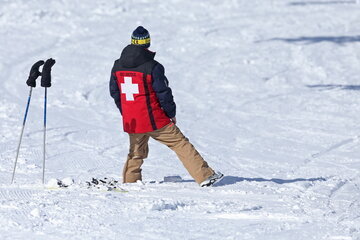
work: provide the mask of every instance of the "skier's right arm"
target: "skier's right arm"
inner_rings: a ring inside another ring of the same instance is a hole
[[[113,98],[116,105],[120,111],[121,115],[122,113],[121,104],[120,91],[118,86],[117,83],[116,77],[114,72],[112,70],[111,75],[109,85],[110,94],[112,98]]]

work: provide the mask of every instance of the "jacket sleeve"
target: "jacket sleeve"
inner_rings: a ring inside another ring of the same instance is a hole
[[[116,105],[120,111],[121,115],[122,113],[121,105],[120,90],[117,83],[116,77],[114,72],[112,70],[111,75],[109,85],[110,94],[112,98],[113,98]]]
[[[168,117],[171,118],[175,117],[176,113],[176,105],[174,101],[171,88],[169,87],[169,83],[165,75],[165,70],[163,66],[159,63],[158,63],[153,67],[152,74],[152,80],[153,78],[152,86],[159,100],[161,106],[165,112]]]

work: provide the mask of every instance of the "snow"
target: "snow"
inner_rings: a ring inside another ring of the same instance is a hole
[[[359,124],[360,3],[354,0],[311,0],[297,1],[293,0],[163,1],[123,1],[107,0],[91,1],[69,0],[48,1],[2,0],[0,7],[0,239],[284,239],[360,240],[360,129]],[[108,81],[113,62],[128,43],[132,31],[141,24],[151,32],[153,50],[157,52],[156,59],[164,65],[177,105],[178,126],[197,148],[212,167],[226,175],[223,181],[214,188],[201,188],[192,180],[173,152],[156,142],[150,141],[150,154],[143,166],[143,183],[121,185],[129,192],[94,191],[78,187],[63,189],[50,189],[42,186],[43,87],[34,88],[14,183],[10,185],[14,161],[29,89],[25,83],[30,67],[35,61],[52,57],[57,61],[53,69],[53,85],[48,91],[48,117],[46,179],[74,179],[77,184],[95,177],[112,177],[121,180],[121,173],[128,149],[128,137],[122,130],[121,117],[108,93]]]

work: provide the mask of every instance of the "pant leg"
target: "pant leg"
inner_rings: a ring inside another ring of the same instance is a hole
[[[189,173],[195,180],[198,184],[205,180],[215,172],[210,168],[206,162],[195,148],[189,141],[181,132],[179,128],[175,124],[171,123],[164,127],[155,131],[146,134],[156,140],[164,144],[174,151],[185,167]]]
[[[129,154],[128,155],[127,160],[124,166],[123,173],[123,182],[126,183],[130,183],[135,182],[138,180],[142,180],[142,178],[141,171],[142,171],[141,167],[143,163],[143,159],[147,158],[148,154],[148,144],[149,136],[148,136],[144,134],[129,134],[130,144]]]

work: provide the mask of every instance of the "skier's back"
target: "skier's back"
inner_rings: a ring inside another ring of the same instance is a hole
[[[141,168],[143,161],[148,155],[148,141],[150,137],[166,145],[174,151],[190,174],[200,186],[207,186],[211,185],[222,177],[222,173],[215,173],[208,165],[194,147],[182,133],[176,125],[176,107],[171,90],[168,85],[168,81],[164,74],[165,72],[164,68],[161,64],[154,60],[155,53],[148,50],[150,43],[150,36],[147,30],[140,26],[132,33],[132,44],[123,49],[120,59],[116,60],[112,69],[110,81],[110,93],[123,116],[123,130],[129,134],[130,142],[130,148],[123,172],[123,182],[128,183],[135,182],[142,179]]]

